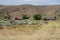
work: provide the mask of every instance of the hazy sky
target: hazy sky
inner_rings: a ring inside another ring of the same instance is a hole
[[[41,5],[50,5],[53,4],[51,5],[56,4],[60,4],[60,0],[0,0],[0,5],[19,5],[24,4],[28,4]]]

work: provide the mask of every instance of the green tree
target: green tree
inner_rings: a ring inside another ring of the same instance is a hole
[[[25,19],[29,19],[29,16],[25,15],[24,14],[22,18]]]
[[[35,20],[41,20],[42,18],[43,17],[39,14],[36,14],[33,16]]]

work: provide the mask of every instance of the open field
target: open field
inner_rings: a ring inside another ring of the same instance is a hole
[[[0,29],[0,40],[60,40],[60,20],[55,20],[57,21],[48,21],[47,25],[46,23],[45,23],[41,25],[40,24],[36,25],[14,25],[14,27],[12,26],[14,28],[8,28]]]

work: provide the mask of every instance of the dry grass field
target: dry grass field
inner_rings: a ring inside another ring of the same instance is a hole
[[[55,20],[57,21],[48,21],[47,25],[46,23],[45,23],[41,25],[40,24],[36,25],[15,25],[11,27],[13,28],[9,27],[11,28],[7,27],[9,28],[0,29],[0,40],[60,40],[60,20]]]

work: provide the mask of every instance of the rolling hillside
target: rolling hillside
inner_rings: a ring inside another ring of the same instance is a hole
[[[60,5],[52,5],[46,6],[38,5],[40,6],[28,5],[13,5],[15,6],[9,5],[11,6],[4,5],[0,5],[0,17],[4,17],[6,14],[7,12],[11,17],[15,18],[16,17],[21,18],[23,14],[24,15],[25,14],[31,17],[32,18],[34,14],[38,14],[38,13],[42,15],[43,18],[48,17],[55,17],[56,16],[59,20],[60,18]]]

